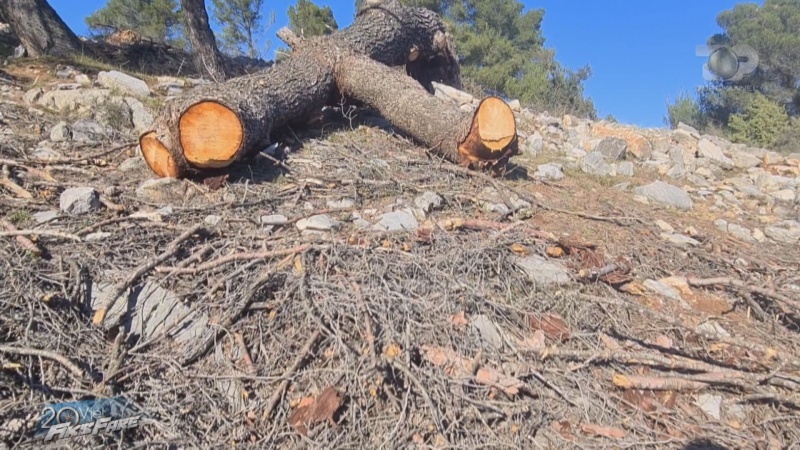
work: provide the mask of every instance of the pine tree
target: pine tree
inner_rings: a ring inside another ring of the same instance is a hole
[[[337,30],[338,26],[332,12],[331,8],[327,6],[320,7],[308,0],[298,0],[295,6],[290,6],[288,10],[289,22],[289,28],[297,34],[305,37],[329,34]]]
[[[178,11],[178,2],[174,0],[109,0],[104,7],[87,17],[85,21],[93,34],[103,36],[120,29],[130,29],[156,42],[182,46],[182,19]]]
[[[223,49],[228,52],[234,54],[244,53],[253,58],[259,57],[261,53],[258,49],[258,41],[261,35],[263,17],[262,12],[263,0],[212,0],[213,12],[217,22],[222,28],[222,35],[219,40]],[[268,26],[274,22],[274,13],[270,18]]]

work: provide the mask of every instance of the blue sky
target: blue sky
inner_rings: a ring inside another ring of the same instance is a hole
[[[740,2],[729,0],[653,0],[647,1],[623,0],[523,0],[527,8],[545,8],[543,31],[547,46],[556,49],[556,59],[568,67],[577,68],[589,63],[594,74],[586,83],[586,94],[593,99],[601,117],[611,113],[621,122],[650,127],[662,127],[667,103],[684,90],[691,93],[704,82],[702,76],[703,59],[695,55],[695,47],[705,44],[708,37],[720,30],[716,23],[717,14]],[[79,34],[88,34],[83,18],[104,5],[105,0],[49,0],[51,4],[71,28]],[[265,32],[275,49],[280,45],[273,33],[288,22],[286,10],[295,1],[283,0],[265,0],[265,16],[274,10],[277,22]],[[354,0],[317,0],[317,4],[330,6],[340,27],[350,25],[354,15]]]

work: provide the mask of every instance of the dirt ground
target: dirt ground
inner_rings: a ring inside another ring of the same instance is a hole
[[[346,117],[334,110],[323,127],[286,132],[280,166],[264,156],[236,167],[227,179],[183,181],[181,194],[164,193],[163,201],[144,200],[135,190],[152,175],[146,167],[122,171],[120,164],[135,155],[134,137],[122,132],[96,144],[64,146],[62,159],[40,161],[29,154],[61,117],[47,111],[36,114],[11,95],[0,106],[0,164],[32,197],[23,199],[4,188],[0,193],[0,218],[26,233],[0,233],[0,447],[42,446],[28,442],[44,403],[125,394],[148,413],[146,421],[134,430],[61,442],[52,447],[183,448],[541,448],[800,449],[800,353],[798,331],[800,249],[769,243],[743,244],[718,231],[703,204],[688,213],[637,202],[609,182],[571,171],[563,181],[542,183],[529,175],[549,157],[516,157],[507,177],[494,180],[466,172],[438,159],[368,116]],[[129,291],[158,285],[182,316],[169,327],[152,325],[172,312],[107,325],[94,325],[98,285]],[[413,231],[377,232],[359,228],[359,219],[409,207],[426,191],[444,199]],[[89,215],[68,216],[37,224],[33,214],[57,208],[61,191],[77,186],[93,186],[105,205]],[[537,257],[564,267],[570,279],[555,284],[535,282],[519,261]],[[703,245],[684,248],[666,244],[655,221],[660,219],[691,235]],[[303,234],[297,222],[322,213],[339,222],[334,230]],[[668,283],[681,294],[677,299],[646,289],[647,280]],[[512,214],[488,211],[484,202],[504,203],[518,206]],[[289,221],[270,230],[259,217],[283,214]],[[181,331],[192,328],[198,333],[180,340]]]

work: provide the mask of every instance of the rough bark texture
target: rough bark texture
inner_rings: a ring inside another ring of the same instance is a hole
[[[82,41],[71,31],[46,0],[0,0],[0,13],[9,24],[31,57],[50,56],[65,57],[80,53],[83,49]]]
[[[358,100],[374,108],[394,126],[449,160],[467,166],[476,163],[484,167],[491,166],[504,161],[516,152],[516,125],[510,109],[502,100],[494,98],[485,99],[474,114],[462,111],[452,103],[429,94],[417,81],[389,67],[359,55],[347,55],[338,60],[335,69],[335,78],[341,93]],[[501,114],[491,114],[480,123],[481,112],[488,109],[497,109]],[[491,132],[499,131],[498,137],[491,134],[486,128]],[[481,124],[485,130],[481,134]]]
[[[248,153],[261,150],[268,145],[270,132],[276,128],[308,117],[325,105],[336,102],[340,87],[354,94],[354,98],[374,105],[416,138],[415,128],[422,125],[420,140],[433,146],[455,160],[459,160],[457,139],[446,140],[445,134],[452,131],[454,124],[460,126],[458,136],[463,140],[470,130],[471,119],[453,107],[436,100],[411,78],[386,66],[402,66],[411,59],[424,61],[439,57],[450,58],[453,53],[442,23],[437,14],[425,9],[404,7],[395,0],[384,0],[380,6],[361,12],[350,27],[334,34],[297,41],[291,56],[269,69],[250,76],[232,79],[224,83],[202,87],[165,105],[155,122],[153,130],[142,135],[140,142],[143,154],[154,172],[160,176],[182,177],[208,169],[225,167]],[[397,84],[396,89],[403,92],[404,101],[390,103],[376,91],[368,90],[359,93],[353,84],[362,83],[371,88],[380,87],[388,93],[398,92],[369,73],[358,74],[343,67],[350,63],[373,69]],[[401,118],[405,102],[417,119]],[[460,80],[457,65],[449,70],[451,80]],[[358,82],[339,81],[336,85],[336,76],[356,78]],[[436,124],[446,128],[436,130]],[[414,96],[423,98],[411,101]]]
[[[214,81],[221,82],[229,77],[222,57],[217,48],[215,38],[210,26],[204,0],[181,0],[181,7],[186,23],[186,27],[196,70],[202,73],[207,73]]]

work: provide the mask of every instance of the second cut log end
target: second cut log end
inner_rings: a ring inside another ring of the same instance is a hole
[[[479,105],[474,114],[471,129],[467,136],[459,146],[459,153],[465,166],[493,167],[505,161],[511,156],[518,152],[516,122],[513,112],[507,103],[498,97],[487,97]]]

